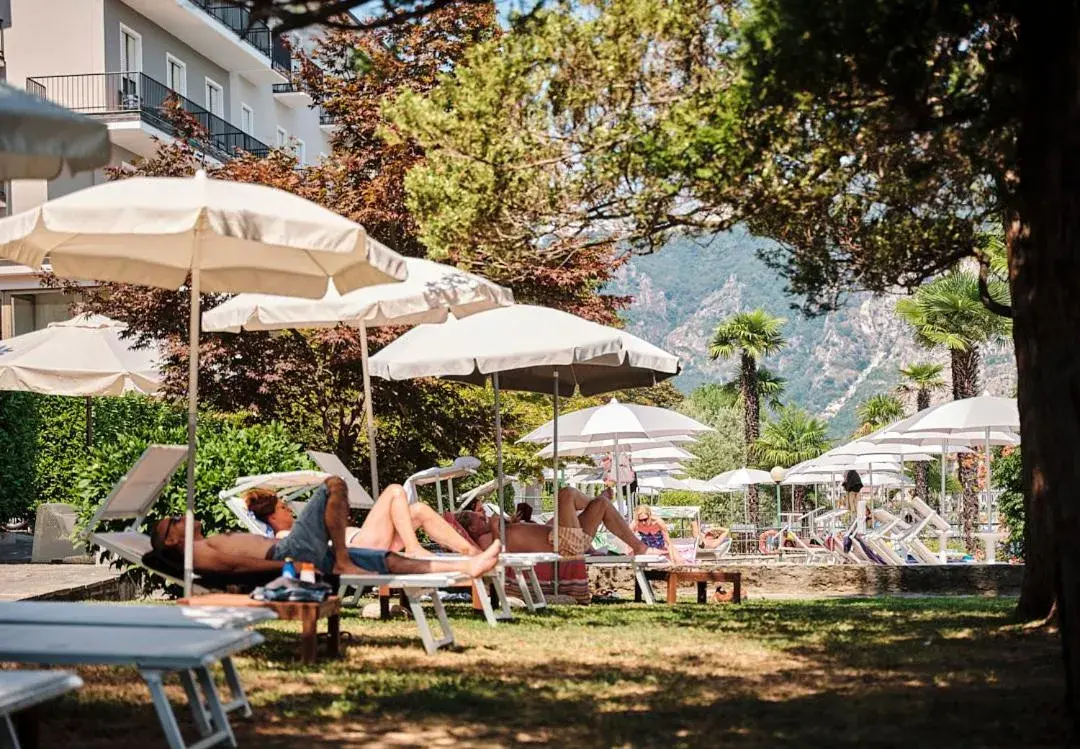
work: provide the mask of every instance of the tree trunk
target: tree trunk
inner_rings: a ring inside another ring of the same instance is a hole
[[[966,552],[973,555],[977,550],[978,545],[975,533],[977,529],[979,512],[979,495],[977,485],[977,474],[978,458],[972,453],[958,455],[958,476],[962,488],[961,521],[963,539]],[[978,349],[973,346],[966,350],[951,350],[951,363],[954,399],[962,399],[977,396],[979,384],[979,368],[980,358]]]
[[[803,485],[795,485],[793,488],[793,502],[795,511],[801,515],[807,513],[807,504],[806,499],[807,491],[807,487]]]
[[[917,496],[924,501],[929,502],[928,464],[924,462],[917,462],[915,466],[915,480],[916,486],[915,491]],[[916,400],[916,410],[920,412],[930,407],[930,392],[925,388],[921,388],[917,391]]]
[[[1014,305],[1014,336],[1018,373],[1020,422],[1024,441],[1022,456],[1026,503],[1033,511],[1025,533],[1032,553],[1054,536],[1069,541],[1050,545],[1056,557],[1056,590],[1066,678],[1066,701],[1070,723],[1070,746],[1080,740],[1080,543],[1080,499],[1075,488],[1080,485],[1080,383],[1080,296],[1075,289],[1080,275],[1080,0],[1060,0],[1054,3],[1017,3],[1020,39],[1018,59],[1022,76],[1021,124],[1018,143],[1020,185],[1016,210],[1020,220],[1010,254],[1010,276]],[[1042,507],[1049,507],[1048,523]]]
[[[744,438],[747,466],[753,461],[755,445],[759,437],[759,403],[757,389],[757,368],[755,358],[743,350],[740,365],[740,379],[744,408]],[[749,486],[747,501],[750,523],[758,526],[761,522],[760,504],[756,486]]]

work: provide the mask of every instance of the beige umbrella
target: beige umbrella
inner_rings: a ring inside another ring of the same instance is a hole
[[[424,259],[404,258],[409,278],[405,282],[367,287],[341,295],[332,283],[320,299],[307,299],[261,294],[241,294],[203,314],[203,328],[210,331],[273,330],[289,328],[324,328],[344,324],[361,328],[363,382],[370,449],[372,495],[379,496],[377,456],[365,328],[377,326],[401,326],[444,322],[451,313],[460,318],[497,307],[514,304],[511,291],[479,276]]]
[[[105,123],[77,113],[16,88],[6,83],[0,83],[0,180],[21,179],[54,179],[66,168],[73,173],[104,167],[109,161],[111,148]]]
[[[32,210],[0,220],[0,256],[38,268],[48,255],[54,272],[61,277],[141,284],[176,289],[190,281],[189,338],[187,513],[185,548],[185,593],[190,595],[192,576],[191,551],[194,516],[195,452],[200,296],[202,292],[260,292],[321,298],[330,278],[343,293],[374,284],[403,280],[407,276],[403,258],[379,245],[369,244],[363,226],[295,195],[266,186],[211,180],[201,170],[192,178],[137,177],[94,186],[48,202]]]
[[[130,392],[153,394],[159,390],[162,380],[159,370],[160,352],[153,348],[133,349],[132,342],[123,338],[124,324],[105,317],[84,315],[65,322],[51,323],[47,328],[0,341],[0,389],[86,398],[86,445],[92,444],[93,396],[117,396]]]

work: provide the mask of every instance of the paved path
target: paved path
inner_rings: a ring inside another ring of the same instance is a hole
[[[5,534],[4,538],[0,540],[0,601],[10,601],[57,594],[66,591],[76,592],[86,588],[86,597],[93,597],[89,591],[119,576],[119,572],[109,567],[90,564],[29,564],[33,538],[28,534]]]

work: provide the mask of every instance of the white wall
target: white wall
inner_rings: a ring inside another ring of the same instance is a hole
[[[276,101],[271,86],[257,86],[234,72],[230,80],[230,86],[233,93],[230,112],[230,121],[238,126],[241,122],[241,105],[246,104],[253,109],[254,117],[254,131],[252,135],[270,147],[277,146],[276,130],[280,124],[291,136],[304,140],[307,163],[316,163],[320,153],[330,153],[329,142],[319,127],[319,110],[305,107],[293,109]]]

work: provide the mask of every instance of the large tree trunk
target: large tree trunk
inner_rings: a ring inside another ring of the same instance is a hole
[[[977,481],[978,457],[972,453],[958,455],[958,475],[962,488],[961,523],[965,550],[970,554],[977,552],[978,544],[975,535],[977,528],[979,512],[979,496]],[[966,350],[951,350],[951,361],[953,392],[953,399],[962,399],[978,395],[980,358],[979,350],[973,346]]]
[[[755,359],[744,351],[741,356],[740,369],[740,380],[744,409],[744,437],[747,466],[753,461],[755,445],[759,437],[760,425],[759,403],[757,389],[757,368]],[[748,486],[747,491],[748,495],[747,500],[749,520],[753,525],[761,525],[760,503],[756,486]]]
[[[1021,126],[1018,145],[1020,186],[1017,214],[1021,219],[1010,252],[1010,272],[1014,309],[1014,340],[1017,360],[1025,497],[1030,513],[1027,528],[1028,553],[1035,552],[1051,532],[1064,542],[1051,545],[1056,555],[1056,590],[1066,678],[1066,696],[1073,746],[1080,740],[1080,545],[1074,541],[1080,537],[1080,461],[1076,460],[1080,442],[1080,294],[1076,293],[1080,270],[1080,0],[1060,0],[1054,3],[1018,3],[1022,81]],[[1045,505],[1052,512],[1047,525],[1042,510]]]

